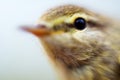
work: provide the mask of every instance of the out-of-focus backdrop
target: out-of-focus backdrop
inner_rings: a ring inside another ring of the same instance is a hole
[[[77,4],[77,5],[85,7],[99,13],[105,14],[114,18],[116,18],[120,19],[120,0],[0,0],[0,80],[56,80],[56,74],[55,70],[51,66],[51,64],[44,53],[43,49],[39,42],[39,41],[34,35],[27,33],[24,32],[20,30],[19,31],[20,25],[29,24],[35,24],[40,15],[44,13],[44,11],[45,11],[50,8],[58,5],[69,4]]]

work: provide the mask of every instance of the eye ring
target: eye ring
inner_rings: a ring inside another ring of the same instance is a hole
[[[86,20],[84,18],[80,17],[79,17],[75,19],[74,24],[75,28],[79,30],[82,30],[86,28]]]

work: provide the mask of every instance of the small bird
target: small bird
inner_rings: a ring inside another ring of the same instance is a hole
[[[32,28],[25,26],[21,28],[24,29],[24,30],[30,32],[36,36],[41,40],[42,45],[43,45],[48,56],[52,62],[59,74],[61,79],[59,80],[120,80],[120,35],[119,37],[120,31],[120,23],[110,18],[98,14],[76,5],[62,5],[51,9],[44,14],[42,15],[38,21],[37,27]]]

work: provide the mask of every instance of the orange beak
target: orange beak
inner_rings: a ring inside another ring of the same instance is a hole
[[[46,26],[42,25],[38,25],[34,28],[26,26],[22,26],[22,30],[24,30],[33,34],[37,36],[41,36],[39,37],[45,36],[50,34],[50,28],[49,30]]]

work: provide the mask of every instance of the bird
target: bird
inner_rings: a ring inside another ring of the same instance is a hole
[[[45,50],[54,67],[58,73],[59,77],[60,75],[60,80],[120,80],[120,35],[119,37],[120,31],[120,26],[119,21],[113,19],[104,15],[100,14],[88,9],[81,7],[77,5],[69,4],[65,4],[67,5],[62,5],[55,7],[52,8],[45,12],[38,20],[37,26],[36,24],[35,27],[31,27],[23,26],[22,29],[33,34],[34,35],[39,39]]]

